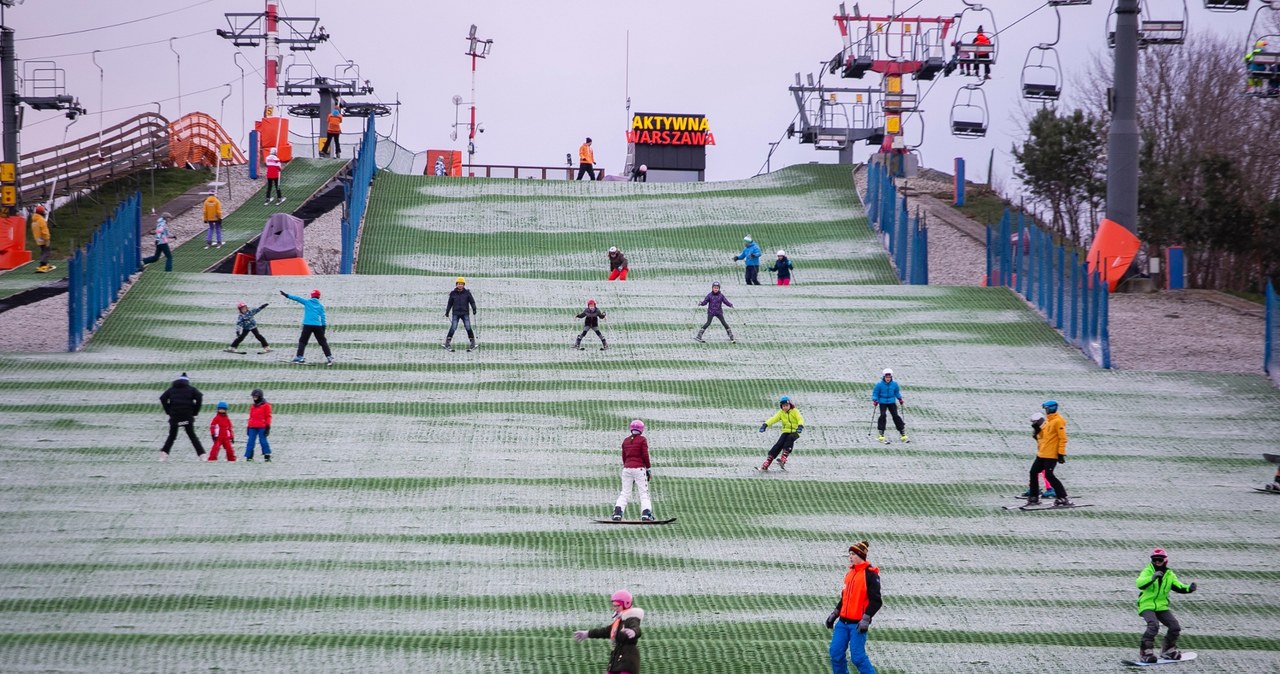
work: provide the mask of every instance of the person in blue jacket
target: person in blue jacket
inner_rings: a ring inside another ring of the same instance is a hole
[[[743,260],[745,264],[745,281],[747,285],[761,285],[758,279],[758,274],[762,252],[758,244],[755,243],[749,234],[743,238],[744,243],[744,247],[741,253],[733,257],[733,261]]]
[[[295,358],[291,362],[298,364],[305,364],[305,349],[313,334],[320,345],[326,358],[326,366],[332,366],[334,362],[329,345],[325,336],[327,323],[325,309],[320,300],[321,293],[317,288],[310,292],[310,297],[306,299],[286,293],[282,290],[279,291],[281,295],[288,299],[303,305],[304,309],[304,315],[302,323],[302,331],[299,339]]]
[[[879,407],[878,429],[879,433],[878,440],[883,443],[888,444],[884,434],[886,427],[886,413],[892,414],[894,424],[901,437],[902,443],[910,442],[905,430],[905,423],[898,411],[898,404],[904,404],[899,385],[894,379],[892,370],[887,368],[883,371],[881,381],[877,382],[874,387],[871,396],[874,408]]]

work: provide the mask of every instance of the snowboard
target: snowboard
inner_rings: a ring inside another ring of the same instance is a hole
[[[240,350],[232,351],[225,351],[225,349],[224,348],[224,352],[237,354],[239,355],[243,355],[247,353],[247,351]]]
[[[46,268],[42,269],[37,268],[35,273],[46,273],[56,270],[57,266],[49,264]]]
[[[1280,463],[1280,455],[1274,454],[1264,453],[1263,456],[1266,461],[1273,463]]]
[[[1262,493],[1271,494],[1280,494],[1280,492],[1276,491],[1268,490],[1267,489],[1254,487],[1254,491]]]
[[[1033,505],[1026,504],[1022,505],[1016,505],[1002,506],[1002,510],[1042,511],[1040,510],[1063,510],[1068,509],[1092,507],[1093,504],[1075,504],[1067,506],[1060,506],[1049,503],[1047,504],[1042,502],[1041,504]]]
[[[1180,660],[1173,660],[1160,658],[1156,663],[1143,663],[1131,660],[1122,660],[1121,663],[1128,666],[1139,667],[1145,667],[1185,662],[1197,659],[1197,654],[1193,652],[1182,652]]]
[[[649,521],[637,520],[621,520],[615,521],[611,519],[596,519],[595,522],[605,524],[634,525],[655,525],[668,524],[676,521],[676,517],[666,519]]]

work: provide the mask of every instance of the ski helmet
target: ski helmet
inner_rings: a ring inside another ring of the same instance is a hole
[[[597,304],[595,299],[588,299],[587,304],[588,306],[592,306]]]
[[[745,237],[744,235],[743,241],[749,243],[753,241],[753,239],[750,235],[746,235]]]
[[[791,400],[788,396],[784,395],[780,397],[779,401],[779,405],[786,404],[790,404]]]
[[[624,610],[630,608],[633,602],[633,595],[628,591],[624,589],[615,592],[611,597],[611,601],[616,604],[619,604]]]
[[[1045,416],[1040,413],[1036,413],[1031,416],[1030,421],[1034,424],[1041,423],[1045,420]]]
[[[251,398],[258,399],[264,398],[264,394],[262,389],[256,388],[251,391]]]
[[[645,424],[640,419],[636,419],[631,421],[629,426],[631,433],[643,433],[645,429]]]
[[[247,308],[247,304],[243,302],[239,302],[237,306],[237,309],[242,309]]]
[[[893,371],[889,368],[885,368],[882,373],[882,377],[884,376],[888,376],[892,377],[893,375]]]
[[[224,401],[219,401],[216,406],[216,409],[221,410],[225,410],[229,409],[228,403]]]
[[[465,285],[465,278],[463,277],[457,277],[455,280],[455,284],[464,285]]]
[[[34,207],[34,212],[42,215],[46,213],[46,208],[42,205],[38,205]]]
[[[640,172],[645,173],[647,173],[648,169],[646,164],[641,164],[639,168]]]
[[[616,246],[611,246],[608,250],[609,253],[614,253],[618,252],[618,250]]]
[[[785,257],[786,255],[785,251],[783,250],[779,250],[775,253],[777,257]]]
[[[1153,558],[1163,558],[1167,559],[1167,555],[1166,551],[1162,548],[1156,547],[1152,552],[1150,556]]]
[[[310,294],[311,299],[312,298],[320,298],[321,294],[320,290],[318,289],[313,289]]]
[[[721,287],[721,283],[719,281],[715,281],[712,285],[713,288]]]
[[[1046,414],[1056,413],[1058,409],[1059,405],[1057,401],[1053,400],[1048,400],[1041,404],[1043,409],[1044,409]]]

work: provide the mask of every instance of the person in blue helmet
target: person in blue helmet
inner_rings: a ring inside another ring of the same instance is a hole
[[[878,407],[879,413],[877,426],[878,430],[878,442],[889,444],[884,435],[886,428],[886,413],[891,414],[896,428],[902,442],[909,443],[909,438],[905,429],[905,422],[898,412],[898,404],[906,405],[902,397],[899,384],[894,380],[893,370],[887,368],[883,370],[881,380],[874,385],[871,397],[873,404],[873,409]]]
[[[776,423],[780,423],[782,432],[770,450],[759,471],[767,471],[774,460],[777,459],[780,470],[785,470],[786,463],[796,441],[804,429],[804,418],[788,396],[784,395],[779,400],[779,411],[761,424],[758,432],[763,433],[771,426]]]
[[[758,275],[762,250],[749,234],[743,238],[744,246],[741,253],[733,257],[733,261],[743,260],[745,265],[745,283],[748,285],[761,285],[758,279]]]
[[[1055,474],[1055,467],[1066,462],[1066,447],[1067,443],[1066,420],[1058,412],[1059,406],[1056,400],[1048,400],[1041,404],[1045,417],[1044,421],[1033,434],[1037,443],[1037,454],[1029,473],[1028,505],[1039,504],[1041,496],[1038,485],[1038,476],[1043,472],[1045,479],[1051,484],[1055,506],[1072,506],[1066,488]]]

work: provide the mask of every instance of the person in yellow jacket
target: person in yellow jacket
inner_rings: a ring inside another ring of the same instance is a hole
[[[1172,569],[1168,569],[1168,557],[1164,548],[1156,548],[1151,552],[1150,562],[1142,570],[1135,581],[1140,593],[1137,610],[1147,625],[1140,642],[1139,663],[1158,663],[1154,650],[1154,641],[1159,631],[1160,624],[1164,624],[1167,629],[1160,658],[1166,660],[1180,660],[1183,656],[1177,648],[1177,641],[1181,632],[1180,624],[1169,608],[1169,594],[1170,590],[1183,594],[1194,593],[1197,588],[1194,582],[1188,585],[1181,583]]]
[[[579,158],[580,162],[579,169],[576,180],[581,180],[586,175],[589,179],[594,181],[596,179],[594,169],[594,154],[592,148],[592,139],[588,136],[579,149]]]
[[[779,400],[780,410],[760,425],[759,432],[763,433],[771,426],[776,423],[781,423],[782,433],[770,450],[764,462],[758,470],[767,471],[774,460],[777,459],[781,470],[785,470],[785,465],[797,439],[804,429],[804,419],[789,397],[784,395]]]
[[[1255,57],[1264,51],[1268,43],[1264,40],[1260,39],[1255,44],[1244,56],[1244,60],[1247,72],[1246,87],[1245,93],[1249,94],[1258,92],[1262,85],[1262,80],[1259,73],[1265,73],[1267,66],[1253,63]]]
[[[1037,424],[1038,420],[1033,418],[1033,437],[1037,442],[1037,455],[1030,470],[1028,505],[1040,504],[1040,492],[1038,484],[1038,476],[1042,472],[1056,494],[1054,501],[1054,506],[1068,506],[1075,505],[1069,500],[1066,488],[1054,473],[1056,466],[1065,462],[1067,440],[1066,421],[1058,412],[1058,403],[1054,400],[1047,400],[1042,405],[1045,415],[1042,423]]]
[[[334,108],[327,117],[326,136],[325,142],[320,152],[320,157],[327,157],[331,154],[335,157],[341,157],[340,138],[341,126],[343,119],[340,108]]]
[[[222,228],[223,213],[222,205],[215,192],[209,192],[206,199],[203,203],[203,220],[207,225],[206,243],[205,250],[215,246],[223,247]],[[216,234],[216,245],[215,242],[215,232]]]
[[[36,205],[31,216],[31,229],[33,240],[40,250],[40,259],[35,271],[40,274],[52,271],[55,267],[49,264],[49,260],[51,253],[51,236],[46,217],[46,208],[42,205]]]

